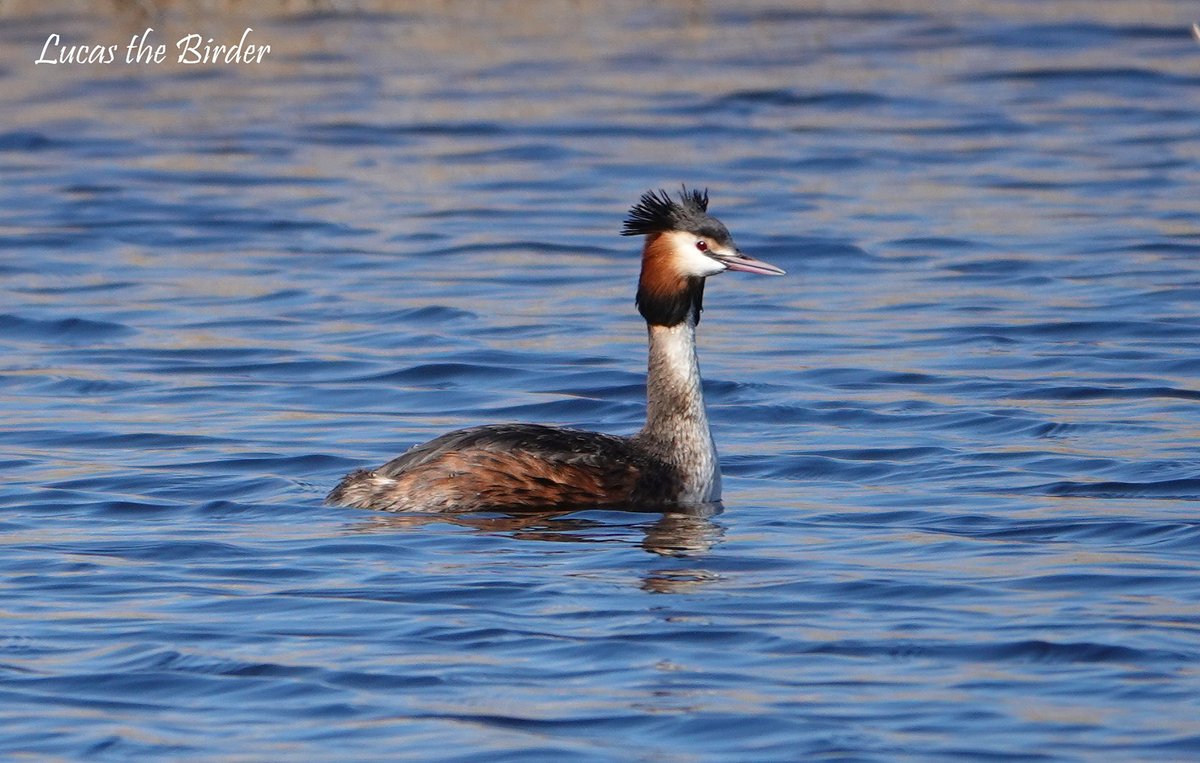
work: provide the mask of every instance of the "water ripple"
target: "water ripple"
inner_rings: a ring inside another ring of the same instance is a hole
[[[276,57],[254,67],[34,67],[29,55],[52,33],[83,42],[146,26],[119,2],[85,17],[52,0],[37,12],[1,6],[0,185],[0,489],[4,626],[0,631],[0,754],[7,758],[328,759],[661,761],[1128,760],[1200,757],[1196,731],[1200,462],[1196,455],[1200,235],[1194,200],[1200,142],[1192,3],[1164,0],[1149,21],[1121,4],[977,4],[901,10],[873,0],[851,10],[749,3],[726,7],[480,4],[381,12],[277,7],[195,15],[215,38],[253,26]],[[324,507],[322,498],[340,477],[455,427],[515,419],[634,433],[644,416],[645,327],[634,309],[638,243],[617,235],[630,202],[648,187],[702,186],[743,249],[789,270],[783,279],[728,273],[710,280],[699,337],[705,396],[723,467],[724,503],[677,512],[577,511],[422,516]]]

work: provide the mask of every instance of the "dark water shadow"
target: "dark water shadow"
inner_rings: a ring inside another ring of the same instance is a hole
[[[718,502],[674,507],[669,512],[631,509],[529,511],[525,512],[432,514],[369,512],[363,521],[352,526],[350,531],[359,533],[388,532],[424,528],[430,525],[447,524],[471,529],[482,534],[499,534],[522,540],[561,543],[610,543],[623,540],[616,531],[635,529],[642,531],[640,547],[649,553],[672,557],[692,557],[705,554],[721,541],[725,528],[712,520],[724,511],[723,504]],[[658,517],[652,521],[641,521],[642,517]]]

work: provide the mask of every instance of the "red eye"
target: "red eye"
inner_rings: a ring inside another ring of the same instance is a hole
[[[708,245],[706,241],[702,240],[698,240],[695,245],[699,251],[704,252],[708,250]]]

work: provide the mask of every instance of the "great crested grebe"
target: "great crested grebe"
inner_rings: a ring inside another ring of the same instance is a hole
[[[454,431],[414,447],[378,469],[351,472],[328,496],[326,502],[354,507],[404,512],[607,508],[661,509],[719,501],[721,492],[719,465],[705,410],[695,346],[695,329],[700,319],[705,278],[729,270],[780,276],[785,271],[740,253],[725,225],[707,214],[708,194],[684,188],[675,202],[665,191],[647,191],[630,211],[620,234],[645,236],[636,305],[649,326],[646,425],[635,435],[626,437],[533,424],[485,425]]]

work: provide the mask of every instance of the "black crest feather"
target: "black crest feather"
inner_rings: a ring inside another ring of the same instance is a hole
[[[711,221],[707,214],[708,202],[707,190],[688,189],[683,185],[677,201],[673,200],[665,190],[650,190],[644,193],[637,204],[632,207],[621,231],[621,236],[646,235],[675,230],[698,230]]]

